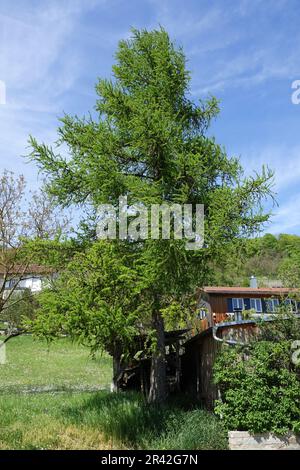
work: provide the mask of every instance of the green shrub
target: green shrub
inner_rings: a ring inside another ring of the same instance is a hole
[[[262,339],[249,345],[247,349],[239,347],[233,348],[223,348],[215,363],[214,370],[214,379],[220,390],[221,398],[216,404],[215,411],[222,419],[229,430],[247,430],[254,433],[267,432],[273,432],[283,434],[289,431],[299,431],[300,425],[300,388],[299,371],[291,362],[291,340],[281,338],[279,342]],[[274,323],[271,328],[274,330]]]
[[[29,289],[24,289],[15,291],[9,300],[5,308],[1,314],[1,321],[6,323],[9,330],[22,327],[23,319],[29,319],[34,320],[38,306],[37,298],[31,292]]]

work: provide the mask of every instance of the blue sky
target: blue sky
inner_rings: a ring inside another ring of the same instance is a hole
[[[221,100],[221,113],[211,130],[219,143],[223,144],[230,155],[240,156],[246,171],[258,170],[264,162],[276,171],[276,189],[279,204],[268,231],[275,233],[283,232],[300,234],[300,143],[299,139],[300,105],[291,104],[292,82],[300,79],[300,0],[190,0],[180,1],[150,0],[16,0],[0,0],[0,79],[6,83],[6,105],[0,104],[0,158],[1,170],[6,168],[25,175],[30,187],[37,187],[37,173],[34,165],[26,163],[22,155],[27,153],[27,141],[29,133],[48,143],[55,141],[58,118],[64,112],[81,115],[93,109],[96,97],[94,89],[97,77],[110,76],[114,52],[120,39],[130,36],[130,27],[145,28],[165,27],[176,42],[184,48],[192,75],[192,93],[196,101],[211,92]]]

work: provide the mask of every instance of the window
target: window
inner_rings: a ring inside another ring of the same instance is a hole
[[[234,298],[233,297],[232,302],[233,311],[240,310],[240,311],[244,310],[244,303],[243,298]]]
[[[295,300],[291,299],[286,299],[285,302],[286,305],[289,306],[289,309],[291,313],[297,313],[298,311],[297,302]]]
[[[267,308],[267,312],[273,313],[277,311],[279,306],[279,299],[275,299],[277,298],[273,299],[267,299],[266,302]]]
[[[14,288],[18,281],[17,279],[8,279],[10,280],[6,281],[5,287],[8,289],[10,289]]]
[[[24,279],[22,280],[20,280],[18,287],[21,288],[26,288],[26,280]]]
[[[262,313],[262,302],[260,298],[250,298],[250,309],[254,309],[257,313]]]
[[[198,310],[197,317],[198,319],[202,320],[206,318],[207,316],[207,312],[205,308],[201,308]]]

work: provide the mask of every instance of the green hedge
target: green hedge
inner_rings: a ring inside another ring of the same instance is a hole
[[[293,364],[291,360],[291,346],[293,338],[289,337],[283,338],[282,329],[274,336],[275,327],[273,323],[271,334],[265,330],[260,339],[246,347],[228,347],[224,346],[216,361],[214,368],[214,379],[220,390],[221,399],[217,401],[215,411],[222,419],[228,430],[246,430],[254,433],[271,432],[283,434],[289,431],[300,432],[300,388],[299,367]]]

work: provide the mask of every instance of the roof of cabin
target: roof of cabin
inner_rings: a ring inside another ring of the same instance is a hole
[[[264,287],[257,288],[249,287],[239,287],[217,286],[205,286],[199,290],[208,294],[255,294],[278,295],[285,295],[294,292],[299,292],[299,290],[295,288],[286,288],[280,287],[276,288],[268,287],[264,288]]]

